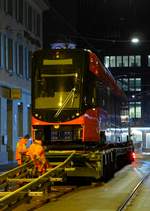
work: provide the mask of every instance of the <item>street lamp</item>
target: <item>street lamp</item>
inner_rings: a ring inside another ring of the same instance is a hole
[[[131,43],[136,44],[140,42],[139,38],[135,37],[134,36],[131,40]]]

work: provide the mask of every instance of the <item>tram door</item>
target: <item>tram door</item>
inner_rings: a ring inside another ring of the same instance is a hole
[[[12,132],[13,125],[12,122],[13,124],[12,109],[12,100],[7,100],[7,147],[8,157],[8,161],[14,160],[13,159],[13,148],[12,139],[13,141]]]
[[[146,148],[150,148],[150,133],[146,133]]]

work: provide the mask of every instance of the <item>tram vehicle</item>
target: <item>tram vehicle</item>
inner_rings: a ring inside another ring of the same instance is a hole
[[[99,58],[92,51],[83,49],[42,49],[33,53],[32,62],[32,125],[34,138],[36,138],[36,134],[41,134],[43,143],[46,147],[47,151],[47,158],[49,161],[64,157],[72,150],[76,151],[75,155],[70,164],[70,170],[66,171],[67,176],[85,176],[97,178],[108,178],[112,177],[117,167],[117,165],[127,163],[132,161],[132,151],[133,147],[126,141],[122,143],[122,134],[120,113],[123,103],[126,103],[126,97],[124,93],[118,85],[111,74],[102,64]]]

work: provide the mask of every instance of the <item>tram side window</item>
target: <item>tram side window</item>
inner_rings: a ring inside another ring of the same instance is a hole
[[[105,107],[106,102],[105,93],[102,82],[98,81],[96,81],[96,96],[97,102],[96,103],[98,106]]]
[[[114,97],[112,93],[113,92],[110,92],[108,102],[108,110],[110,113],[111,114],[115,113],[114,112]]]
[[[86,106],[91,107],[95,107],[96,105],[96,92],[95,81],[91,81],[90,79],[86,81],[86,85],[85,90],[86,96],[84,98],[84,102]]]

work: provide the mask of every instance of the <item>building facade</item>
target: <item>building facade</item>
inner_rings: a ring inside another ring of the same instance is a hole
[[[31,117],[30,113],[31,95],[30,91],[31,89],[31,82],[30,78],[31,74],[31,58],[32,52],[39,48],[43,47],[43,11],[48,10],[48,2],[41,0],[0,0],[0,162],[4,162],[10,161],[15,159],[15,155],[16,143],[18,138],[26,134],[31,134]]]
[[[110,70],[120,85],[126,93],[128,100],[128,105],[122,111],[122,122],[128,124],[135,146],[135,147],[139,148],[144,151],[150,150],[150,99],[149,101],[150,93],[150,84],[149,80],[150,76],[150,57],[149,44],[145,42],[134,45],[130,43],[126,43],[123,48],[122,42],[118,45],[116,44],[108,50],[104,51],[104,63],[106,67]]]

